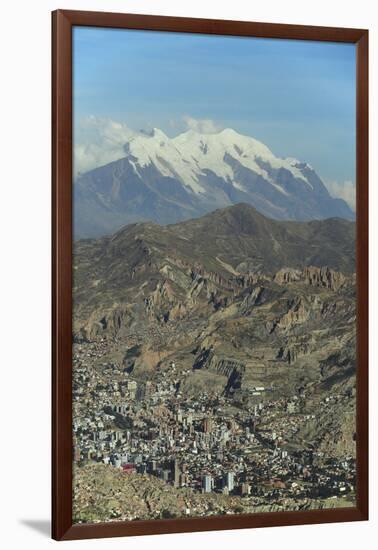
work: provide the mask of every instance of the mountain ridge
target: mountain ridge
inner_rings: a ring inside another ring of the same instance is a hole
[[[156,129],[150,134],[136,133],[129,137],[123,148],[124,157],[77,176],[74,187],[75,233],[76,237],[98,236],[112,233],[123,225],[139,221],[153,221],[165,225],[201,216],[216,209],[243,202],[250,204],[263,214],[271,218],[304,221],[311,219],[323,219],[331,217],[354,218],[354,214],[343,200],[331,197],[322,181],[310,165],[293,158],[280,159],[273,154],[267,146],[251,137],[242,135],[229,128],[216,134],[201,134],[192,130],[173,138],[167,137],[162,131]]]
[[[94,285],[117,301],[117,292],[146,280],[153,288],[157,280],[164,281],[174,271],[179,281],[181,271],[191,271],[212,273],[224,279],[262,274],[273,275],[282,268],[301,269],[311,266],[320,268],[325,267],[351,275],[355,272],[355,223],[340,219],[300,222],[270,220],[248,204],[238,204],[208,214],[202,217],[175,224],[163,226],[153,223],[137,223],[126,225],[111,236],[105,236],[98,239],[87,239],[76,241],[75,254],[85,268],[85,276],[89,287]],[[83,289],[85,288],[79,271],[76,275]],[[91,264],[91,274],[86,268]]]

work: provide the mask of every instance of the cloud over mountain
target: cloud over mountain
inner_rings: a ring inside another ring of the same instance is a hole
[[[340,182],[336,181],[329,181],[325,182],[328,190],[332,197],[339,198],[343,199],[350,207],[354,212],[356,208],[356,186],[352,181],[348,180]]]
[[[125,143],[136,133],[125,124],[117,122],[110,119],[91,116],[82,119],[74,130],[74,171],[75,175],[80,174],[122,158],[125,154],[124,147]]]
[[[216,133],[222,130],[223,127],[221,125],[210,119],[197,119],[186,115],[182,118],[188,130],[194,130],[194,131],[207,134]]]

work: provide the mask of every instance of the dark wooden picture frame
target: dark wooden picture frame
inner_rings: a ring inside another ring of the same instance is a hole
[[[58,10],[52,13],[52,268],[52,380],[53,384],[52,405],[52,537],[57,540],[64,540],[149,534],[200,531],[367,520],[368,516],[368,34],[368,30],[229,21]],[[356,107],[357,155],[356,186],[357,192],[356,220],[357,232],[357,474],[357,507],[322,510],[277,512],[197,518],[87,524],[73,524],[72,517],[72,117],[72,30],[74,26],[106,27],[188,33],[196,33],[352,43],[356,45],[357,73],[357,103]]]

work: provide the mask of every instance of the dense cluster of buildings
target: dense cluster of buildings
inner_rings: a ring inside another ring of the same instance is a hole
[[[74,344],[74,460],[79,466],[88,461],[102,462],[121,469],[125,474],[136,473],[153,475],[178,488],[183,487],[205,493],[216,493],[246,497],[261,496],[273,500],[290,497],[302,498],[337,498],[353,494],[355,482],[355,460],[347,456],[342,460],[326,457],[315,448],[293,444],[296,434],[311,415],[301,412],[300,398],[274,400],[267,395],[262,399],[265,389],[261,387],[251,389],[252,400],[247,407],[236,406],[235,400],[224,395],[215,395],[205,389],[196,395],[186,395],[180,391],[180,379],[191,374],[181,370],[172,362],[154,373],[148,380],[138,379],[115,363],[101,360],[107,349],[106,342]],[[327,407],[328,403],[325,399],[320,407]]]

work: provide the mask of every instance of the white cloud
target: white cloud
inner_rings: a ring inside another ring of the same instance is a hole
[[[348,180],[343,182],[331,181],[326,182],[326,186],[330,194],[335,198],[340,198],[346,201],[349,206],[355,211],[356,205],[356,186],[352,181]]]
[[[224,128],[214,121],[210,119],[196,119],[187,115],[183,117],[183,121],[185,125],[188,130],[190,129],[196,131],[200,133],[204,133],[208,134],[217,133]]]
[[[123,123],[116,122],[107,118],[101,118],[93,116],[89,116],[79,121],[75,127],[74,132],[74,173],[75,177],[90,170],[120,159],[125,156],[124,145],[134,136],[139,134]],[[189,116],[185,116],[178,120],[171,120],[170,125],[177,130],[184,131],[191,129],[201,133],[217,133],[223,128],[211,119],[196,119]]]
[[[119,159],[125,156],[124,149],[125,143],[136,133],[123,123],[119,123],[112,120],[90,116],[80,121],[74,131],[74,172],[75,176],[97,167]]]

